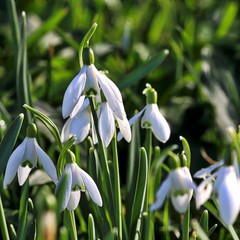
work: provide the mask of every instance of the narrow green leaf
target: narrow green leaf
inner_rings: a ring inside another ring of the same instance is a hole
[[[182,142],[184,152],[187,158],[187,167],[190,168],[191,162],[191,152],[190,147],[187,141],[184,137],[180,136],[180,139]]]
[[[89,44],[89,42],[97,27],[98,26],[97,23],[94,23],[84,37],[81,42],[79,48],[79,60],[80,68],[84,67],[82,66],[84,65],[82,56],[83,48],[88,46]]]
[[[0,153],[1,151],[0,158],[0,175],[1,175],[6,167],[7,163],[15,144],[19,134],[23,122],[24,116],[23,114],[19,114],[14,121],[13,121],[0,144]]]
[[[78,240],[76,227],[74,211],[70,211],[66,210],[64,212],[64,222],[67,228],[69,233],[70,233],[71,239],[72,240]]]
[[[134,198],[132,207],[131,218],[131,226],[130,224],[131,235],[129,236],[135,236],[137,224],[138,219],[143,210],[145,199],[147,183],[148,169],[148,165],[146,149],[142,148],[140,150],[140,155],[138,171],[138,175],[136,185]]]
[[[7,226],[6,219],[3,206],[1,196],[0,197],[0,227],[2,234],[2,236],[3,240],[9,240],[10,238],[9,239],[9,234]]]
[[[239,6],[237,2],[233,2],[233,1],[226,4],[228,5],[224,7],[224,14],[222,18],[219,26],[216,32],[216,36],[219,38],[221,38],[225,37],[227,33],[228,33],[230,28],[233,24],[234,23],[238,12],[238,8]]]
[[[68,240],[68,232],[66,227],[64,226],[63,225],[60,229],[60,240]]]
[[[120,90],[122,90],[135,84],[136,84],[142,79],[150,72],[154,69],[159,66],[159,64],[163,62],[163,61],[169,53],[169,50],[166,49],[157,54],[157,55],[147,62],[143,64],[139,67],[127,75],[126,76],[123,80],[119,81],[119,83],[118,85]]]
[[[59,25],[59,24],[67,14],[68,12],[69,11],[65,8],[63,9],[61,9],[55,12],[54,13],[50,18],[43,22],[39,28],[28,37],[27,42],[28,48],[30,48],[38,42],[44,35],[46,33],[52,30]]]
[[[36,117],[46,126],[55,138],[58,145],[61,150],[62,146],[60,134],[58,129],[54,122],[48,117],[44,114],[36,109],[33,108],[26,104],[22,105],[28,110],[32,112],[35,116]]]
[[[22,12],[22,18],[21,39],[20,46],[18,50],[17,64],[16,81],[17,96],[19,107],[20,108],[22,108],[22,105],[25,104],[31,105],[30,83],[30,76],[28,72],[27,60],[27,56],[26,35],[26,16],[25,12]],[[32,118],[30,112],[26,112],[28,123],[30,123]]]
[[[216,224],[214,224],[213,227],[212,226],[208,232],[208,236],[210,237],[213,232],[214,232],[218,225]]]
[[[207,210],[204,210],[201,216],[200,221],[200,225],[205,233],[208,233],[209,229],[209,215]]]
[[[15,61],[17,64],[17,55],[20,45],[20,31],[18,22],[18,18],[17,14],[16,5],[14,0],[9,0],[5,2],[7,3],[8,14],[10,19],[12,33],[13,41],[13,46],[14,52],[13,50],[15,57]]]
[[[71,147],[74,143],[76,139],[75,135],[74,137],[73,135],[64,145],[61,150],[59,157],[58,156],[57,167],[58,174],[59,176],[61,175],[64,168],[64,157],[68,149],[72,148]]]
[[[94,220],[92,214],[89,214],[88,217],[88,239],[90,240],[94,240],[96,239],[95,228]]]
[[[187,210],[184,214],[184,217],[182,229],[182,240],[188,240],[189,238],[190,220],[190,208],[189,204]]]
[[[17,235],[19,239],[26,239],[27,227],[27,221],[28,203],[28,199],[29,185],[29,181],[27,178],[27,180],[24,184],[22,188],[20,201],[19,214],[19,219],[18,224]]]

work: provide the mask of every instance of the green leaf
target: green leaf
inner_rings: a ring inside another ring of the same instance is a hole
[[[90,240],[94,240],[96,239],[95,235],[96,237],[95,231],[95,227],[94,220],[92,214],[89,214],[88,217],[88,239]]]
[[[136,84],[142,79],[150,72],[154,69],[159,66],[159,64],[163,62],[163,61],[169,53],[169,50],[166,49],[157,54],[157,55],[147,62],[141,65],[141,66],[134,70],[126,76],[123,80],[119,81],[119,89],[122,90],[135,84]]]
[[[207,210],[204,210],[201,216],[200,220],[200,224],[202,228],[205,233],[208,233],[209,229],[208,230],[209,226],[209,215]]]
[[[236,2],[229,2],[224,8],[224,14],[221,20],[221,22],[216,32],[216,36],[219,38],[221,38],[225,37],[228,32],[230,28],[236,20],[235,21],[238,11],[238,3]]]
[[[43,22],[39,28],[28,37],[27,42],[28,48],[33,47],[31,46],[36,45],[37,41],[39,41],[44,35],[46,33],[52,30],[59,25],[59,24],[67,14],[68,12],[69,11],[65,8],[55,12],[49,19]]]
[[[134,198],[132,207],[130,228],[132,239],[135,234],[137,229],[137,225],[138,219],[140,216],[143,210],[145,199],[147,185],[148,167],[147,154],[145,149],[141,147],[140,152],[140,157],[139,162],[138,175],[136,185]]]
[[[81,42],[79,48],[79,60],[80,68],[82,68],[84,64],[83,61],[82,55],[83,51],[83,48],[89,45],[89,42],[97,27],[98,26],[97,23],[94,23],[84,37]]]
[[[1,151],[0,158],[0,175],[1,175],[6,167],[7,163],[15,144],[17,139],[23,122],[24,116],[23,114],[19,114],[15,120],[13,121],[0,144],[0,153]]]
[[[198,220],[193,219],[192,222],[192,226],[193,228],[196,232],[199,239],[204,240],[209,240],[208,236],[206,234],[197,221]]]
[[[20,45],[18,50],[17,63],[16,82],[17,96],[19,108],[22,108],[22,105],[25,104],[31,105],[30,83],[30,76],[28,72],[27,52],[26,39],[26,16],[25,12],[22,12],[22,21],[21,36],[21,40]],[[31,112],[26,112],[28,123],[32,122],[31,121]]]
[[[75,135],[74,137],[73,135],[70,139],[69,138],[67,142],[66,142],[61,150],[57,163],[57,170],[59,175],[61,175],[64,168],[64,158],[67,151],[74,143],[76,139]]]
[[[22,188],[20,201],[19,216],[18,226],[17,233],[18,239],[26,239],[27,227],[27,222],[28,198],[29,187],[29,183],[28,178],[27,180],[24,184]]]
[[[32,112],[35,116],[36,117],[46,126],[55,138],[56,141],[59,146],[60,150],[62,147],[62,146],[60,134],[58,129],[54,122],[48,117],[44,114],[36,109],[33,108],[26,104],[22,105],[28,110]]]

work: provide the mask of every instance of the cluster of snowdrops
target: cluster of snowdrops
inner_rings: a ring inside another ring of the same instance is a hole
[[[61,132],[61,141],[65,142],[69,139],[74,136],[74,145],[84,141],[89,135],[93,138],[93,143],[97,145],[100,140],[105,147],[108,147],[115,133],[116,127],[120,130],[117,135],[118,142],[123,138],[128,142],[131,142],[131,127],[137,120],[141,118],[141,128],[150,129],[157,140],[163,143],[167,142],[170,137],[170,128],[168,123],[159,110],[157,103],[157,93],[148,83],[143,92],[146,96],[146,106],[130,119],[127,118],[121,94],[116,85],[102,72],[95,67],[93,51],[89,48],[85,48],[83,53],[84,59],[84,65],[80,71],[70,83],[64,95],[62,107],[62,117],[67,120]],[[236,155],[233,151],[232,157],[228,159],[219,161],[206,169],[202,169],[194,174],[194,178],[202,178],[203,180],[198,186],[194,182],[188,167],[183,165],[179,159],[175,159],[171,165],[167,178],[163,180],[161,185],[156,193],[155,202],[149,206],[150,211],[154,211],[160,208],[167,197],[171,198],[173,206],[177,212],[184,213],[187,209],[193,196],[194,196],[197,210],[211,198],[217,200],[219,213],[222,220],[227,226],[233,224],[237,217],[240,209],[240,190],[238,164]],[[100,207],[105,203],[102,200],[101,193],[98,189],[97,185],[89,174],[80,168],[76,162],[74,153],[68,149],[66,156],[65,168],[59,176],[55,166],[50,158],[38,144],[36,139],[37,133],[37,128],[34,123],[30,123],[27,129],[25,138],[21,144],[13,151],[7,164],[3,184],[5,189],[11,183],[17,172],[19,185],[23,185],[28,177],[32,169],[36,167],[38,159],[40,161],[44,169],[50,178],[56,185],[56,192],[66,178],[65,190],[65,196],[59,209],[62,211],[66,208],[69,210],[75,210],[78,205],[80,200],[81,192],[86,190],[92,200]],[[95,109],[94,114],[91,109]]]

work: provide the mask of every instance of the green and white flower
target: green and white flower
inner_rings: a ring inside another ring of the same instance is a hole
[[[104,96],[113,112],[119,119],[124,120],[126,117],[125,109],[124,108],[121,94],[119,90],[115,84],[104,74],[97,70],[94,64],[94,59],[92,50],[89,48],[85,48],[83,51],[87,53],[82,56],[87,56],[84,61],[87,65],[84,65],[79,73],[74,78],[69,85],[64,95],[62,107],[62,114],[64,119],[71,115],[79,109],[84,101],[84,97],[93,94],[95,95],[100,94],[100,88],[102,91]]]
[[[167,196],[169,196],[174,207],[176,211],[180,213],[184,213],[185,212],[192,197],[195,184],[193,183],[191,175],[189,169],[186,167],[177,167],[177,168],[171,171],[170,172],[166,180],[165,179],[157,192],[155,202],[151,205],[150,210],[153,211],[161,207],[163,204]]]
[[[239,213],[240,209],[240,202],[239,198],[240,194],[240,181],[237,175],[235,167],[232,165],[220,166],[223,164],[222,161],[205,169],[200,171],[203,173],[204,170],[206,172],[215,170],[217,167],[222,166],[218,170],[211,175],[206,178],[195,190],[196,196],[196,207],[198,208],[206,202],[211,196],[215,196],[218,202],[218,207],[220,215],[223,221],[226,225],[230,225],[234,223]],[[200,175],[198,171],[195,176],[199,177]]]
[[[19,146],[15,149],[11,155],[7,164],[3,185],[5,189],[10,184],[17,173],[18,175],[18,181],[20,186],[24,184],[30,172],[37,164],[37,160],[40,161],[44,169],[48,175],[52,180],[55,184],[57,181],[57,176],[56,169],[52,161],[48,155],[44,152],[38,144],[36,138],[35,139],[36,133],[36,128],[35,124],[29,124],[27,131],[27,136]]]
[[[77,206],[79,203],[81,195],[81,191],[83,191],[87,190],[91,198],[98,206],[102,206],[102,199],[98,189],[95,183],[91,177],[84,171],[74,162],[66,164],[62,175],[59,180],[57,184],[56,190],[57,192],[65,176],[66,175],[67,175],[67,179],[65,191],[64,200],[63,202],[60,210],[62,211],[66,208],[69,210],[75,210]]]

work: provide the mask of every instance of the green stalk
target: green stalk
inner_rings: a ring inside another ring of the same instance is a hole
[[[2,204],[1,195],[0,197],[0,224],[2,235],[3,240],[8,240],[10,239],[9,236],[8,230],[6,222],[5,214],[4,213],[4,209]]]
[[[163,227],[164,235],[164,239],[169,240],[170,240],[169,227],[169,199],[167,198],[164,205],[163,218]]]
[[[119,170],[118,157],[117,144],[116,137],[116,133],[115,131],[114,136],[112,142],[113,159],[113,163],[114,181],[114,193],[116,208],[116,212],[117,212],[116,216],[117,220],[116,219],[118,229],[118,233],[119,239],[122,239],[122,218],[121,199],[121,194],[120,181]]]
[[[98,129],[98,121],[97,114],[95,109],[93,96],[90,96],[89,99],[91,111],[93,118],[97,136],[98,140],[98,149],[100,153],[100,157],[101,161],[99,161],[99,167],[101,172],[102,169],[101,179],[102,189],[104,192],[105,201],[105,205],[108,209],[108,212],[110,208],[110,215],[112,220],[115,220],[116,211],[114,207],[112,180],[111,179],[106,150],[100,137]],[[113,224],[115,227],[117,224],[115,221]]]
[[[29,180],[27,179],[22,188],[20,201],[19,214],[19,222],[18,226],[17,235],[19,238],[20,239],[25,239],[26,237],[27,218],[28,202],[28,198],[29,184]]]
[[[190,216],[190,206],[189,204],[187,210],[184,214],[184,217],[182,229],[182,240],[189,240],[189,232]]]
[[[65,224],[67,227],[69,234],[70,232],[71,240],[78,240],[76,228],[76,224],[75,219],[74,211],[65,210],[64,212],[64,216]]]

